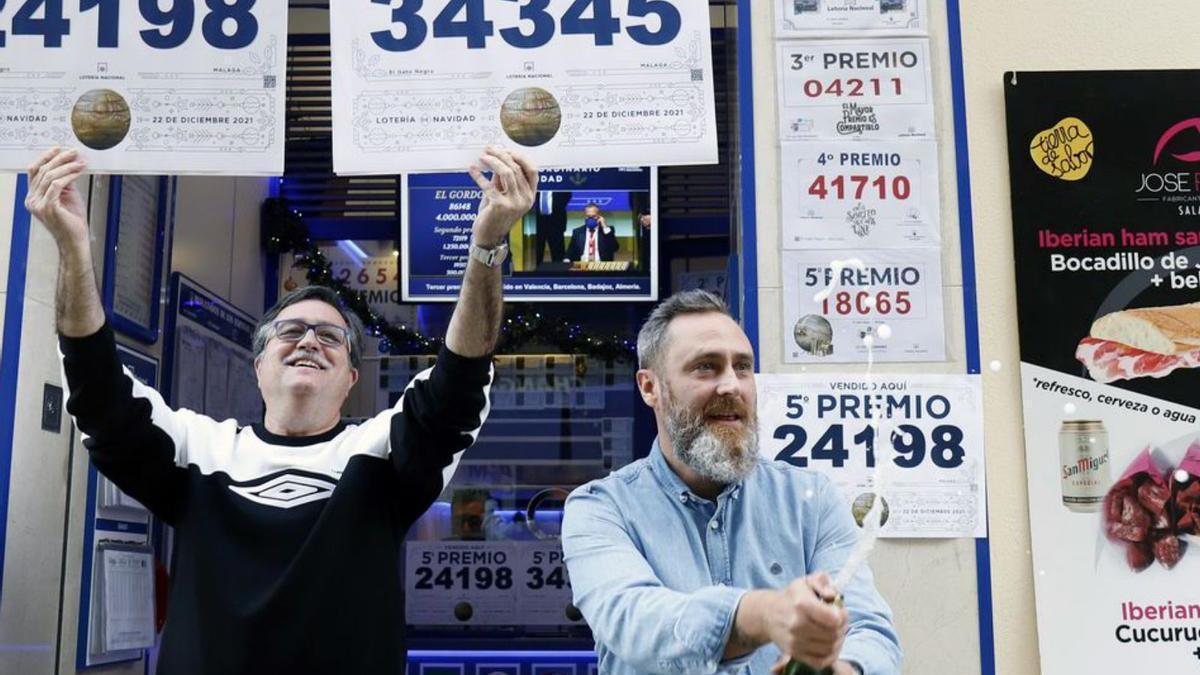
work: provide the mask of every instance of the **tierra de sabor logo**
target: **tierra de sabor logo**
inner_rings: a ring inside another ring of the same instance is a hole
[[[1085,177],[1090,170],[1094,157],[1094,140],[1092,132],[1085,122],[1075,117],[1066,117],[1049,128],[1038,132],[1030,142],[1030,155],[1039,169],[1053,177],[1066,181],[1078,181]]]

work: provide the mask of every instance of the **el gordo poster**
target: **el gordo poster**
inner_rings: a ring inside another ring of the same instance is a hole
[[[1028,486],[1041,663],[1043,673],[1196,673],[1200,665],[1200,501],[1200,217],[1200,71],[1121,71],[1113,72],[1021,72],[1004,74],[1006,99]]]

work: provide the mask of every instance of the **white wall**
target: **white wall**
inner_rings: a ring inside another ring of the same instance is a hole
[[[1005,70],[1081,70],[1199,68],[1200,54],[1196,38],[1200,31],[1200,14],[1191,2],[1145,2],[1132,5],[1112,0],[1085,2],[1035,2],[1031,0],[981,2],[963,1],[962,13],[968,131],[971,165],[977,270],[979,281],[979,313],[982,363],[999,360],[1003,368],[995,374],[985,368],[985,398],[991,526],[994,610],[998,673],[1035,673],[1039,671],[1030,551],[1029,519],[1021,417],[1012,232],[1002,79]],[[1196,92],[1179,92],[1194,97]]]
[[[258,225],[260,205],[267,195],[267,179],[188,176],[179,178],[176,202],[176,224],[172,263],[174,271],[179,271],[253,316],[262,316],[264,289]]]
[[[37,415],[41,397],[41,382],[57,380],[36,362],[22,365],[18,377],[7,523],[7,545],[4,559],[3,586],[0,590],[0,672],[45,672],[52,667],[56,637],[58,571],[61,560],[61,528],[64,505],[58,488],[65,484],[67,438],[42,432],[39,425],[25,423],[31,413]],[[0,249],[4,249],[0,272],[0,315],[5,311],[8,299],[8,257],[12,235],[16,176],[0,175]],[[31,274],[26,286],[23,332],[28,340],[22,339],[21,351],[24,358],[35,338],[45,342],[45,328],[52,306],[47,306],[36,274]],[[25,589],[39,588],[46,592],[45,598]],[[49,532],[44,531],[56,518],[57,522]],[[37,260],[30,260],[31,268],[36,266]]]

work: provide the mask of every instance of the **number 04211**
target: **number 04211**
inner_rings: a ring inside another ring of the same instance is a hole
[[[827,97],[846,98],[899,96],[903,96],[903,86],[901,78],[895,77],[887,79],[875,78],[862,79],[858,78],[836,78],[828,82],[817,79],[809,79],[804,82],[803,89],[805,96],[812,98]]]

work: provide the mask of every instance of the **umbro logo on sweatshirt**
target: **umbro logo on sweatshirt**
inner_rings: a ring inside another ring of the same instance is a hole
[[[336,487],[335,483],[306,475],[284,474],[258,485],[242,486],[229,485],[229,489],[240,496],[257,503],[278,508],[289,508],[329,498]]]

